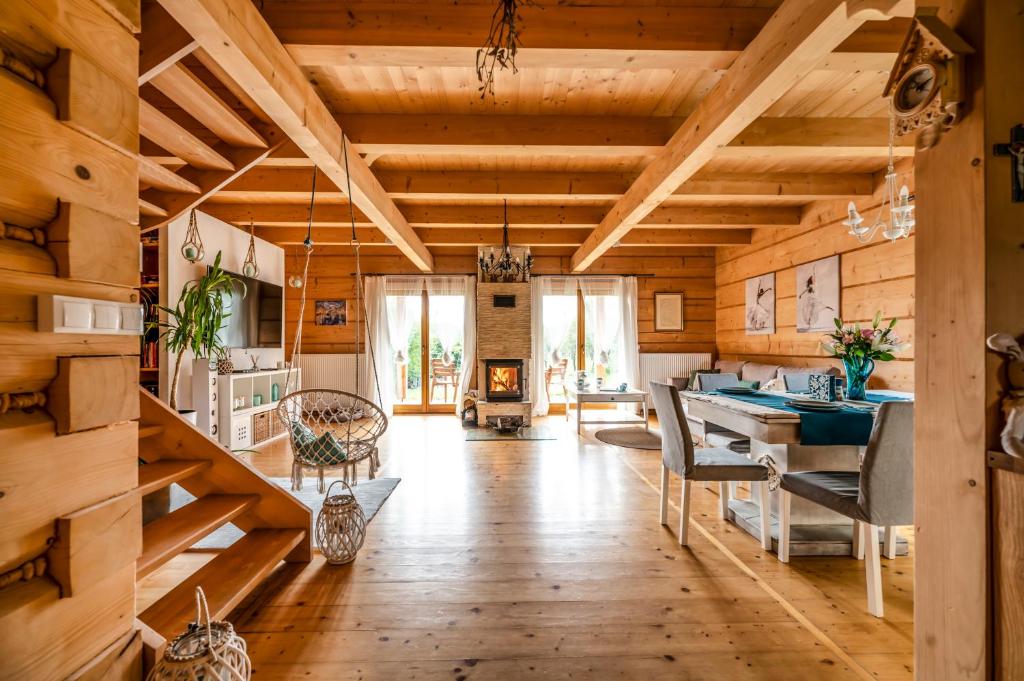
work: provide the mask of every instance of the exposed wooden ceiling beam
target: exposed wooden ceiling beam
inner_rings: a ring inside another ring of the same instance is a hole
[[[150,83],[223,141],[236,146],[245,147],[266,148],[266,143],[246,120],[225,102],[208,86],[185,66],[177,62],[153,78]]]
[[[160,0],[169,13],[193,35],[204,49],[232,79],[248,92],[256,103],[306,155],[340,187],[346,186],[346,164],[351,173],[352,200],[420,269],[428,271],[433,268],[433,258],[374,176],[365,161],[351,148],[343,153],[343,132],[311,85],[249,0]]]
[[[139,133],[189,164],[199,168],[227,170],[233,170],[231,163],[208,145],[144,100],[139,99]]]
[[[780,97],[810,72],[818,63],[869,19],[886,19],[895,14],[906,16],[913,12],[913,0],[885,0],[867,3],[855,0],[785,0],[724,76],[701,101],[656,159],[647,167],[572,258],[573,271],[583,271],[707,163],[719,148],[727,146]]]
[[[142,185],[173,193],[183,193],[196,195],[200,194],[200,188],[188,179],[143,156],[139,156],[139,183]]]
[[[764,26],[773,11],[761,8],[711,8],[689,7],[566,5],[545,4],[543,8],[521,7],[524,46],[517,55],[518,68],[705,69],[727,69]],[[352,2],[340,12],[336,4],[314,0],[295,2],[269,2],[264,5],[264,16],[295,59],[301,66],[453,67],[472,68],[494,8],[485,4],[393,3]],[[905,33],[907,21],[892,25],[873,22],[836,46],[836,54],[824,55],[816,66],[844,71],[889,70]]]
[[[643,227],[654,228],[701,227],[710,228],[747,228],[761,226],[792,226],[800,223],[800,207],[768,207],[722,206],[713,207],[663,206],[644,218]],[[429,205],[414,204],[401,206],[411,226],[501,227],[503,218],[502,205]],[[262,226],[304,226],[308,219],[308,206],[303,204],[244,204],[205,202],[202,210],[226,222],[247,226],[250,221]],[[552,227],[594,227],[607,212],[603,206],[559,206],[518,205],[509,207],[509,226]],[[348,204],[318,204],[314,211],[313,224],[317,226],[343,226],[349,224]],[[371,222],[360,211],[356,211],[357,226],[371,226]]]
[[[221,188],[244,173],[275,150],[286,138],[277,128],[260,124],[259,131],[261,138],[267,140],[267,146],[263,148],[241,147],[229,147],[225,142],[217,146],[214,150],[228,160],[233,170],[202,169],[186,166],[178,170],[176,175],[196,186],[199,194],[172,194],[155,190],[143,192],[141,199],[163,210],[164,214],[157,214],[140,218],[143,234],[175,219],[189,210],[198,206],[209,198]]]
[[[742,245],[751,243],[751,229],[686,229],[666,230],[643,229],[634,231],[623,240],[622,245],[649,248],[698,245],[703,246]],[[416,232],[424,243],[431,247],[470,246],[500,243],[502,236],[500,228],[416,228]],[[510,241],[523,246],[579,246],[590,232],[588,228],[510,228]],[[281,246],[302,244],[306,236],[306,229],[301,227],[256,227],[256,236]],[[315,227],[311,236],[317,246],[349,245],[351,232],[344,227]],[[362,245],[387,245],[388,241],[377,229],[359,228],[356,235]]]
[[[612,173],[440,171],[377,170],[376,176],[391,197],[400,200],[499,200],[505,198],[522,201],[536,200],[569,202],[576,201],[615,200],[622,196],[636,177],[636,173]],[[677,189],[672,197],[706,200],[750,199],[769,203],[775,200],[800,201],[868,195],[872,194],[873,176],[868,173],[708,173],[702,172]],[[299,203],[308,198],[311,179],[310,170],[302,168],[276,168],[260,166],[251,170],[218,192],[215,201],[236,202]],[[321,172],[317,195],[320,200],[343,201],[344,195]]]
[[[142,28],[139,38],[139,85],[143,85],[157,75],[196,49],[199,44],[168,14],[164,8],[154,1],[146,4],[141,15]]]
[[[594,156],[657,156],[686,119],[665,117],[518,115],[346,114],[337,118],[358,152],[378,157],[388,155],[442,155],[553,156],[567,157]],[[764,155],[785,156],[813,154],[868,156],[885,156],[888,148],[888,118],[763,118],[755,121],[718,153],[735,157]],[[301,163],[305,157],[297,147],[285,146],[273,159],[289,159],[285,165]],[[913,140],[902,140],[895,153],[900,157],[913,155]]]

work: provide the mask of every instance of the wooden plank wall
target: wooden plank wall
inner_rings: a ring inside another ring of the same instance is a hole
[[[678,255],[616,255],[602,257],[588,270],[588,274],[649,274],[638,280],[638,321],[641,352],[713,352],[715,343],[714,264],[714,248],[693,248],[678,251]],[[354,259],[348,247],[324,247],[317,250],[311,261],[307,303],[303,325],[303,353],[354,353],[355,301]],[[659,291],[676,292],[685,293],[684,332],[654,332],[654,294]],[[421,274],[400,254],[380,255],[380,249],[365,249],[361,259],[363,272],[398,274]],[[314,301],[318,299],[345,299],[349,301],[349,325],[344,327],[319,327],[314,324]],[[447,274],[475,273],[475,252],[449,254],[435,248],[435,271]],[[534,272],[538,274],[571,274],[570,255],[535,255]],[[298,290],[286,286],[286,353],[290,356],[299,310]],[[286,254],[286,277],[302,270],[301,247],[288,247]]]
[[[822,333],[798,333],[796,329],[796,265],[840,254],[841,316],[846,321],[868,323],[879,309],[884,318],[899,317],[897,329],[901,337],[913,344],[915,307],[914,292],[914,237],[892,243],[878,237],[865,246],[849,235],[841,223],[846,217],[846,201],[830,201],[812,204],[806,208],[800,225],[793,228],[755,228],[751,245],[719,248],[716,270],[716,345],[719,358],[742,359],[791,366],[816,366],[842,363],[828,357],[820,347]],[[768,335],[746,335],[744,325],[745,280],[771,271],[776,275],[776,333]],[[912,390],[914,383],[914,345],[895,361],[877,364],[871,387]],[[878,202],[877,195],[860,202],[860,209],[867,219],[873,220]]]
[[[48,391],[47,409],[0,413],[0,573],[45,555],[53,574],[76,575],[75,593],[64,592],[49,574],[0,588],[0,678],[42,680],[70,678],[93,663],[110,645],[131,639],[135,612],[135,555],[128,548],[110,555],[99,572],[89,572],[96,562],[46,550],[62,517],[88,518],[97,504],[111,500],[128,516],[139,508],[135,492],[138,474],[137,400],[125,408],[124,390],[134,396],[138,385],[107,379],[124,376],[123,365],[137,366],[139,339],[135,336],[48,333],[37,330],[37,300],[48,293],[129,303],[138,302],[137,243],[137,124],[131,112],[137,111],[138,1],[7,0],[0,11],[0,43],[6,52],[48,75],[44,87],[0,67],[0,220],[8,227],[34,228],[44,245],[9,238],[0,240],[0,393]],[[130,547],[140,528],[123,522],[97,527],[86,521],[74,537],[79,544]],[[138,678],[138,665],[125,659],[116,672],[107,664],[106,679]]]

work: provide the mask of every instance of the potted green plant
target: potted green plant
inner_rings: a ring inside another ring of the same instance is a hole
[[[862,328],[858,323],[847,327],[839,317],[834,319],[836,329],[827,336],[827,341],[822,344],[823,349],[843,362],[847,380],[846,399],[861,400],[866,399],[866,385],[877,361],[890,361],[894,359],[893,353],[904,350],[911,346],[907,343],[903,343],[894,331],[898,319],[893,318],[887,326],[881,327],[881,311],[875,315],[870,328]]]
[[[244,283],[220,268],[222,254],[218,251],[214,263],[205,275],[184,285],[175,308],[160,306],[160,310],[166,314],[166,320],[150,322],[149,328],[160,328],[160,336],[169,352],[175,354],[169,397],[169,407],[177,410],[177,391],[181,364],[185,351],[190,350],[196,358],[218,359],[226,355],[226,349],[217,333],[231,313],[225,312],[225,295],[230,296],[238,286],[244,295],[245,287]]]

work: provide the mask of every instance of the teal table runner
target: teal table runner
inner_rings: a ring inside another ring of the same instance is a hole
[[[875,416],[869,412],[838,404],[840,411],[832,412],[811,412],[797,409],[784,404],[795,398],[762,392],[749,395],[736,395],[713,391],[717,395],[793,413],[800,415],[800,436],[802,445],[824,446],[845,445],[864,446],[868,444]],[[903,400],[903,398],[868,393],[867,401],[874,403]]]

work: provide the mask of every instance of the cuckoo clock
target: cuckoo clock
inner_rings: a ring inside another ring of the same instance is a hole
[[[934,146],[942,132],[949,130],[958,120],[960,108],[966,97],[964,76],[966,55],[973,53],[973,49],[951,29],[939,20],[935,8],[919,8],[900,50],[884,91],[885,96],[889,97],[895,120],[896,134],[902,136],[919,129],[917,147],[923,149]]]

